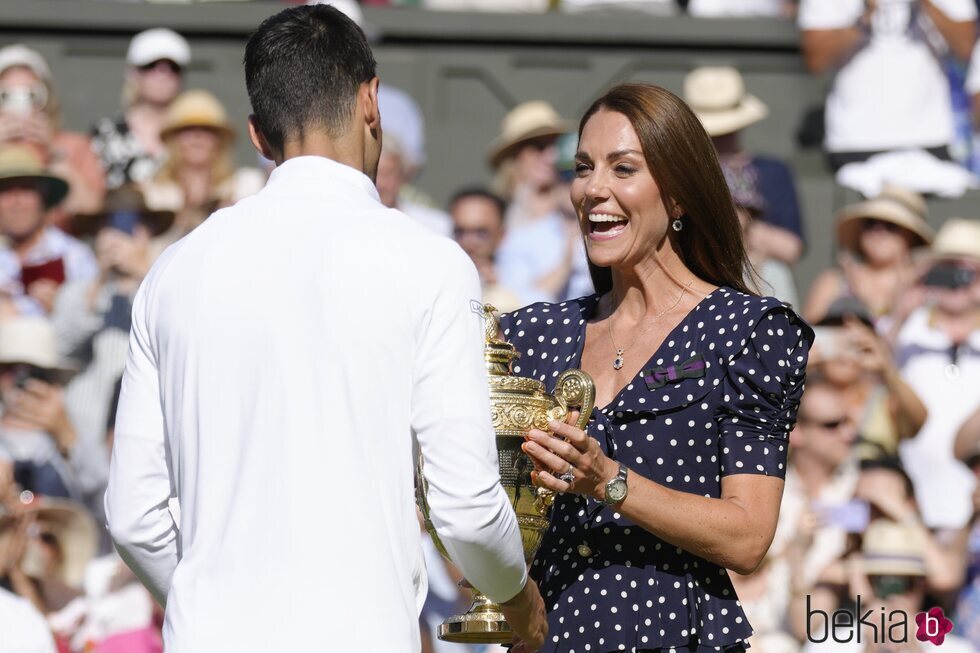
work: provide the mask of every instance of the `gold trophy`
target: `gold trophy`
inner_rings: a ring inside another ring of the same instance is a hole
[[[523,437],[531,427],[546,431],[550,420],[564,420],[571,407],[580,409],[581,413],[576,426],[584,430],[594,405],[595,395],[594,383],[589,375],[578,369],[565,370],[557,378],[554,396],[546,394],[544,384],[534,379],[515,376],[511,368],[513,360],[520,356],[514,346],[501,340],[493,306],[485,304],[482,308],[485,321],[485,360],[488,371],[492,423],[495,431],[501,482],[517,515],[526,561],[530,562],[536,553],[548,527],[553,494],[532,484],[530,474],[534,467],[530,458],[522,451]],[[466,614],[450,616],[439,626],[438,637],[442,640],[460,643],[510,643],[513,634],[498,606],[474,587],[472,604]],[[427,487],[420,458],[416,470],[417,500],[428,531],[441,554],[449,558],[431,523],[426,496]]]

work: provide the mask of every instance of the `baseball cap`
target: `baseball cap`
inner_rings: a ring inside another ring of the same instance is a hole
[[[16,67],[24,67],[29,69],[40,79],[46,82],[52,82],[52,76],[50,68],[42,55],[36,51],[22,44],[15,44],[0,49],[0,72]]]
[[[191,57],[189,44],[183,37],[174,31],[167,28],[154,28],[136,34],[130,42],[126,58],[127,64],[139,67],[164,59],[172,61],[182,67],[189,65]]]

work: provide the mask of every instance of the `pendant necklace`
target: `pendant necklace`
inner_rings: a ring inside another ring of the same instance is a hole
[[[625,362],[624,355],[627,350],[633,347],[639,337],[646,333],[652,325],[677,306],[692,283],[693,279],[681,288],[681,291],[676,300],[668,307],[649,320],[646,325],[633,339],[627,347],[621,348],[617,347],[613,334],[611,322],[611,314],[607,321],[607,327],[609,338],[616,352],[616,357],[613,363],[614,370],[620,370],[623,366]]]

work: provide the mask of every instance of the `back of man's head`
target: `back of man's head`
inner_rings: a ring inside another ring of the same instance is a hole
[[[271,149],[280,152],[288,138],[301,138],[309,130],[323,130],[330,138],[338,138],[350,128],[359,86],[376,76],[376,63],[364,33],[353,21],[336,9],[326,4],[288,8],[265,20],[247,42],[244,58],[246,85],[256,122]]]

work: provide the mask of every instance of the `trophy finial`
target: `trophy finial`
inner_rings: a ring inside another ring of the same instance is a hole
[[[494,314],[497,310],[490,302],[483,305],[483,316],[485,320],[485,338],[487,343],[496,343],[501,342],[499,338],[499,324]]]

